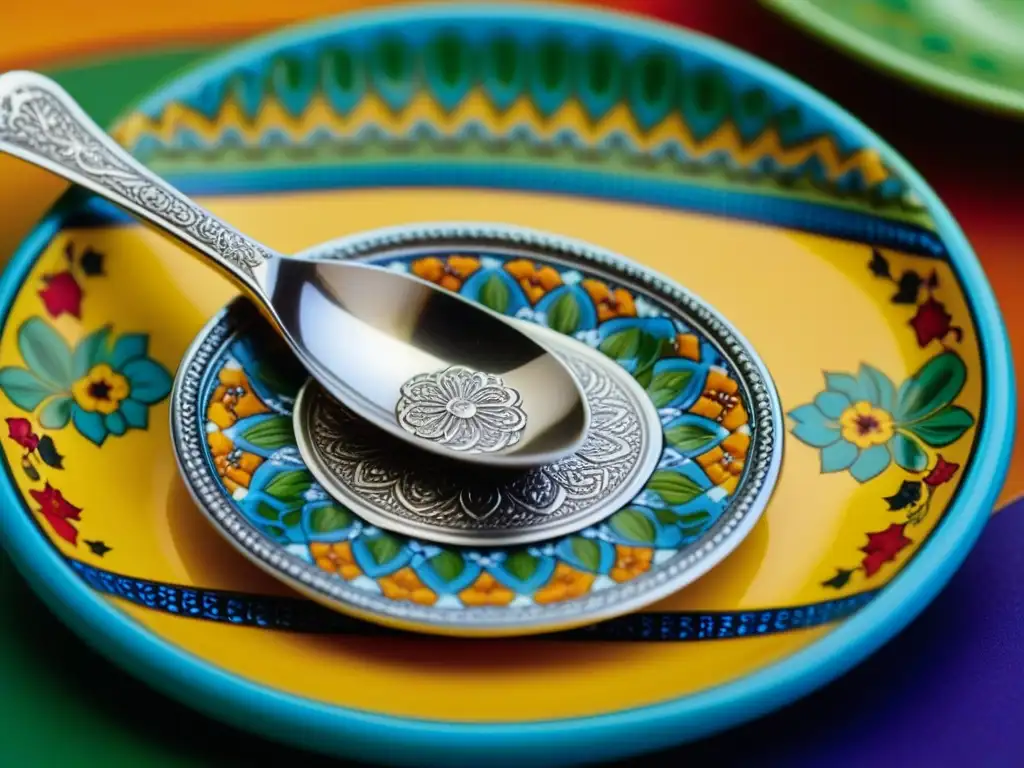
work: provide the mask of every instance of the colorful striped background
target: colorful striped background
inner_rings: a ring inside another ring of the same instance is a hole
[[[1004,509],[950,588],[903,635],[850,675],[796,706],[740,730],[667,756],[667,762],[804,766],[902,766],[920,764],[1020,765],[1024,736],[1019,727],[1024,591],[1019,585],[1024,502],[1007,503],[1024,492],[1024,459],[1018,456],[1003,495]],[[1015,294],[1024,281],[1021,252],[1024,186],[1009,169],[1021,167],[1024,155],[1019,126],[927,97],[849,61],[795,31],[750,0],[625,0],[593,4],[649,13],[725,39],[784,68],[839,101],[903,152],[935,187],[961,223],[990,276],[1017,350],[1024,349],[1024,305]],[[50,616],[0,552],[0,695],[9,705],[0,719],[0,765],[124,765],[175,766],[299,761],[304,766],[335,765],[211,726],[201,716],[167,701],[81,647],[77,638]],[[109,121],[128,101],[190,63],[240,39],[286,24],[355,8],[384,5],[387,0],[249,0],[245,2],[128,3],[111,0],[90,5],[54,0],[47,3],[10,3],[3,11],[0,69],[31,68],[51,72],[102,121]],[[64,186],[41,173],[0,157],[0,261],[7,256]]]

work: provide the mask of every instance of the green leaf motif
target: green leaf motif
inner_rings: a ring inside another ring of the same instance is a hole
[[[653,374],[653,367],[646,367],[636,370],[634,373],[634,378],[641,388],[645,389],[645,390],[649,388],[652,382]]]
[[[616,360],[627,360],[635,357],[640,344],[641,330],[637,328],[630,328],[610,335],[601,342],[598,348],[602,353]]]
[[[705,528],[710,521],[712,515],[706,510],[699,510],[680,514],[668,509],[655,510],[655,515],[659,522],[665,525],[675,525],[681,527],[683,536],[695,535]]]
[[[636,373],[652,368],[661,356],[664,349],[668,342],[645,332],[641,332],[635,356],[637,363]]]
[[[402,547],[398,540],[391,536],[383,533],[379,537],[367,542],[366,546],[377,565],[380,565],[389,562],[395,558],[401,551]]]
[[[60,396],[49,400],[40,412],[39,417],[40,425],[46,429],[60,429],[66,426],[70,420],[73,402],[72,398],[64,396]]]
[[[273,538],[279,540],[284,538],[286,534],[286,530],[278,525],[265,525],[264,529],[267,534]]]
[[[676,506],[684,504],[700,496],[704,491],[697,483],[682,473],[672,470],[658,470],[651,476],[645,488],[656,493],[669,505]]]
[[[899,466],[908,471],[915,472],[921,472],[926,468],[928,461],[927,455],[916,439],[898,432],[894,437],[891,446],[894,459]]]
[[[548,326],[555,331],[565,334],[572,334],[577,330],[581,316],[581,311],[576,297],[571,291],[567,291],[564,295],[555,301],[548,310],[547,314]]]
[[[314,484],[312,476],[307,470],[291,470],[279,474],[270,481],[265,490],[267,494],[283,501],[292,501],[297,499]]]
[[[281,522],[287,527],[293,527],[300,524],[302,515],[301,508],[295,509],[285,514],[281,519]]]
[[[653,543],[656,537],[656,531],[654,525],[638,508],[625,508],[611,517],[609,526],[618,534],[631,541],[646,543]]]
[[[655,516],[659,523],[666,525],[675,525],[679,520],[679,515],[670,509],[655,509],[654,512]]]
[[[272,393],[279,396],[290,396],[295,394],[301,385],[301,380],[290,371],[279,370],[276,366],[260,363],[256,370],[256,376],[267,388]]]
[[[274,506],[262,501],[257,505],[256,513],[262,518],[276,522],[278,520],[280,513]]]
[[[716,436],[715,432],[700,423],[689,422],[676,425],[665,431],[665,439],[676,449],[684,453],[697,453],[714,441]]]
[[[448,582],[454,581],[464,570],[465,564],[461,556],[449,550],[442,550],[439,554],[428,561],[435,572],[443,581]]]
[[[966,378],[966,366],[955,352],[945,352],[932,359],[902,386],[898,395],[895,415],[897,422],[906,425],[924,418],[952,403],[963,388]]]
[[[601,557],[600,546],[596,541],[580,537],[575,537],[571,539],[571,548],[574,555],[586,569],[595,572],[599,570]]]
[[[83,377],[96,365],[105,361],[110,331],[110,327],[103,327],[82,339],[75,348],[73,355],[73,375],[76,380]]]
[[[912,432],[926,444],[932,447],[939,448],[947,446],[959,439],[974,423],[973,416],[964,408],[957,406],[947,406],[926,418],[908,425],[904,428]]]
[[[657,408],[664,408],[684,390],[694,375],[692,370],[681,370],[679,371],[665,371],[655,375],[647,388],[653,403]]]
[[[283,415],[275,415],[262,420],[245,430],[241,436],[244,440],[259,448],[267,450],[275,450],[283,447],[296,445],[291,418]]]
[[[343,529],[351,525],[353,518],[351,513],[346,509],[333,503],[332,505],[317,508],[310,513],[309,525],[311,530],[316,533],[327,533]]]
[[[518,550],[507,557],[504,562],[504,568],[517,579],[521,581],[527,581],[533,576],[536,571],[538,563],[538,559],[527,551],[523,550]]]
[[[41,318],[34,317],[25,321],[18,330],[18,346],[24,360],[29,369],[44,382],[52,385],[59,391],[67,391],[75,379],[71,349],[63,338]]]
[[[13,367],[0,368],[0,388],[16,407],[27,412],[32,412],[48,397],[59,392],[60,388],[43,381],[29,370]]]
[[[39,441],[37,448],[40,457],[44,463],[53,468],[58,469],[63,469],[63,456],[58,453],[54,442],[51,436],[45,435]]]
[[[510,292],[508,287],[504,281],[496,274],[492,274],[480,289],[479,297],[482,304],[493,311],[504,314],[508,308],[510,297]]]

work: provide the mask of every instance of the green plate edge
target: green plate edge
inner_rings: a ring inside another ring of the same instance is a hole
[[[820,39],[860,60],[892,74],[906,82],[938,95],[999,114],[1024,120],[1024,87],[1020,91],[993,85],[944,68],[912,54],[904,52],[833,16],[807,0],[760,0],[762,5]]]

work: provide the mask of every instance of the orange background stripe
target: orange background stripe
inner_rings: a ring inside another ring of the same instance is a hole
[[[0,53],[0,70],[18,67],[41,67],[79,57],[108,56],[151,47],[216,42],[246,37],[292,23],[350,11],[392,5],[413,5],[419,3],[396,3],[392,0],[190,0],[144,3],[109,0],[87,9],[73,0],[51,0],[45,3],[12,2],[3,12],[4,43]],[[606,0],[602,3],[583,0],[558,0],[562,4],[589,5],[643,12],[665,4],[666,0]],[[481,0],[447,0],[479,5]]]

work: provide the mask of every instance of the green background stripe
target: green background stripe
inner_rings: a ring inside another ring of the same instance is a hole
[[[206,46],[175,49],[163,49],[148,53],[140,53],[113,58],[92,59],[43,71],[59,83],[82,104],[85,110],[102,125],[108,125],[137,98],[156,89],[184,68],[189,67],[219,50],[219,47]]]

